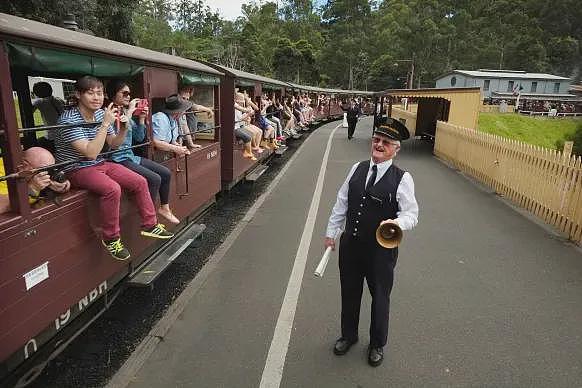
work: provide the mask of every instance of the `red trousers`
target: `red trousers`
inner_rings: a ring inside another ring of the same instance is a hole
[[[149,192],[147,180],[142,176],[119,164],[106,161],[97,165],[78,169],[69,173],[68,177],[73,187],[86,189],[99,196],[103,240],[117,239],[120,235],[119,217],[120,211],[121,190],[124,189],[132,193],[140,214],[143,228],[150,228],[157,224],[155,208]]]

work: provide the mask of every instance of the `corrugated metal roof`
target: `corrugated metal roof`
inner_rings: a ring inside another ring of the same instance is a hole
[[[486,78],[500,78],[523,79],[551,80],[570,80],[570,78],[549,74],[541,73],[536,73],[505,71],[497,71],[491,70],[487,71],[483,71],[475,70],[477,71],[467,70],[453,70],[452,72],[447,74],[448,75],[455,73],[466,75],[471,77]],[[444,77],[442,75],[439,79]]]
[[[199,72],[218,75],[222,75],[222,73],[210,67],[199,62],[143,48],[101,38],[86,34],[6,14],[0,13],[0,35],[8,39],[13,38],[44,42],[50,44],[84,50],[96,53],[100,53],[110,56],[132,59],[144,63],[153,63],[193,70]]]

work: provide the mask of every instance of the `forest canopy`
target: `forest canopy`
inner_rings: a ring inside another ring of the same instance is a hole
[[[582,69],[582,8],[577,0],[394,0],[377,1],[357,0],[287,0],[276,2],[248,2],[242,7],[243,15],[234,21],[225,20],[203,0],[10,0],[1,2],[0,11],[59,26],[67,13],[74,14],[81,29],[91,31],[95,35],[189,58],[209,61],[286,81],[331,87],[376,90],[407,86],[412,60],[414,64],[414,87],[434,87],[435,79],[453,69],[505,69],[552,73],[580,80]]]

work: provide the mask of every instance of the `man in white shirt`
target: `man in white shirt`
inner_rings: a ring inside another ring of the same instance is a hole
[[[373,367],[380,365],[383,360],[383,348],[387,343],[390,295],[398,252],[397,248],[390,249],[384,248],[377,243],[375,232],[382,221],[393,220],[405,231],[414,228],[418,221],[418,205],[415,198],[413,180],[411,175],[393,164],[393,159],[400,149],[400,141],[410,138],[409,132],[403,124],[391,118],[385,118],[378,123],[372,138],[371,159],[357,163],[351,169],[338,194],[328,225],[324,245],[335,249],[335,238],[341,231],[345,220],[346,227],[340,239],[339,262],[342,301],[341,324],[342,336],[335,342],[334,351],[336,355],[344,355],[358,339],[358,328],[363,282],[365,277],[372,297],[372,305],[368,362]]]

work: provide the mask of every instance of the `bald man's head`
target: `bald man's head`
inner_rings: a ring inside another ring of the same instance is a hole
[[[44,148],[38,147],[31,147],[23,152],[23,161],[28,164],[33,168],[39,168],[55,164],[55,159],[51,152]]]

